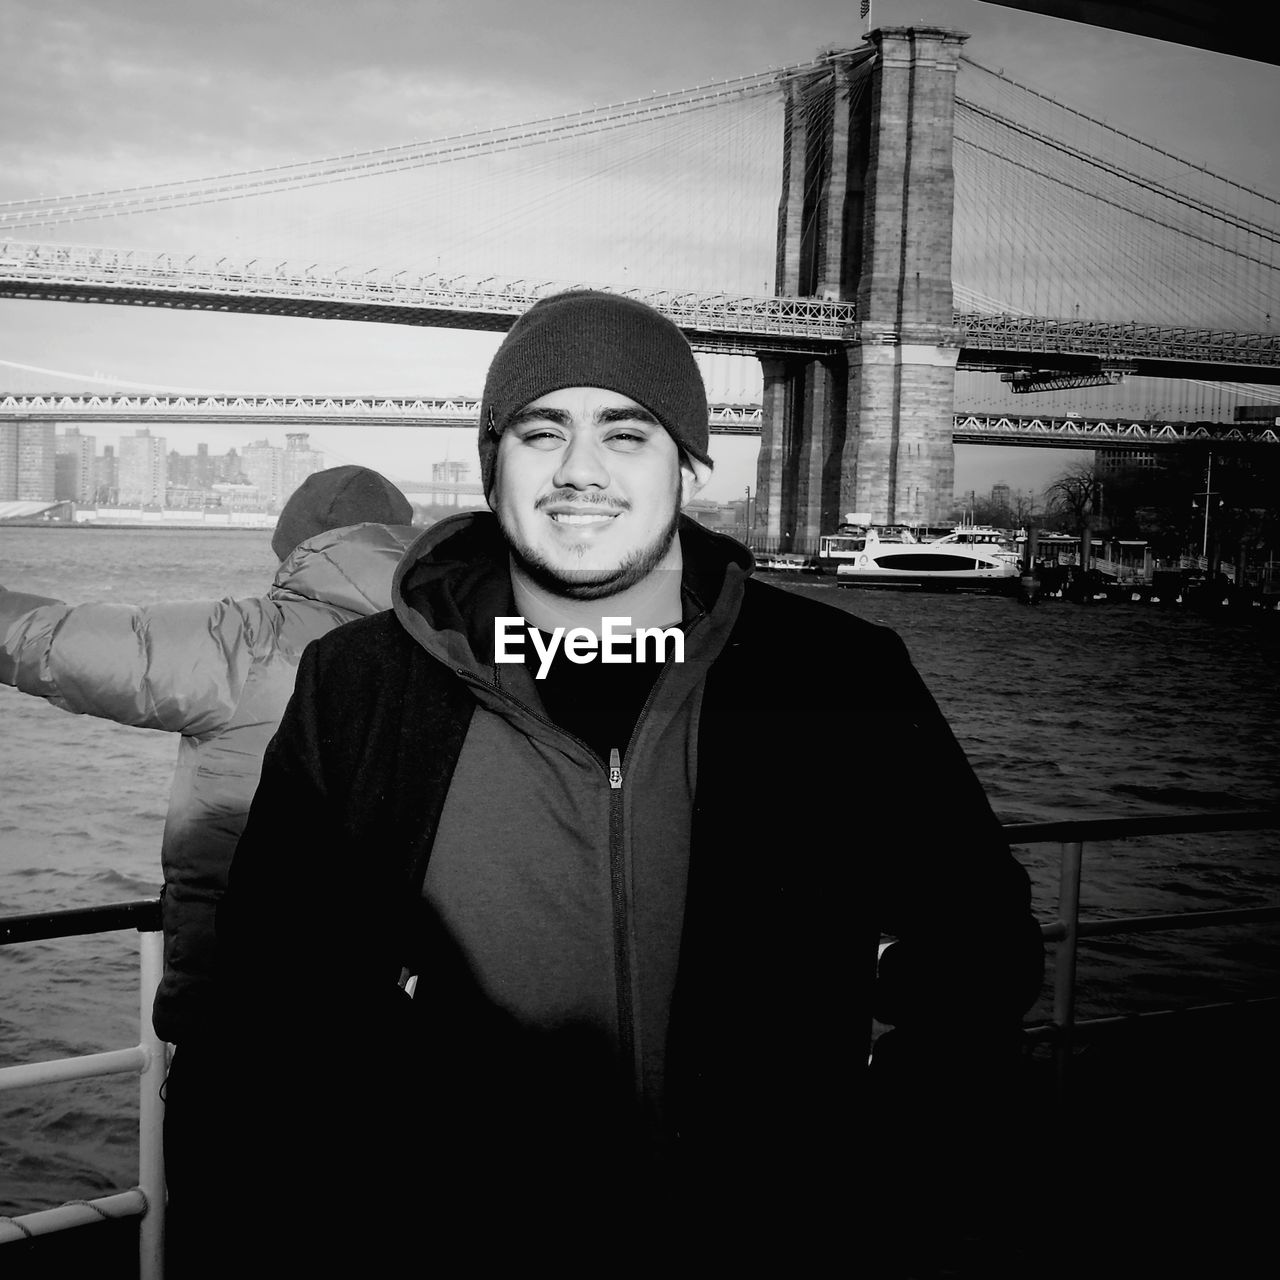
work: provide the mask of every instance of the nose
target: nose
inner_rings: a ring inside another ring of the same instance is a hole
[[[612,480],[600,445],[589,433],[575,432],[570,438],[560,460],[553,482],[556,486],[576,489],[607,488]]]

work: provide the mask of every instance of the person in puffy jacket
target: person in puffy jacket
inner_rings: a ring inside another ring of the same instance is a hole
[[[159,1037],[174,1044],[201,1019],[211,964],[214,908],[261,771],[262,756],[293,689],[298,661],[307,643],[348,621],[389,608],[392,572],[414,535],[410,502],[381,475],[363,467],[343,466],[312,474],[291,496],[277,522],[271,546],[282,563],[265,595],[244,599],[169,602],[148,606],[90,603],[71,607],[54,599],[0,591],[0,681],[72,712],[181,735],[162,844],[165,966],[152,1014]]]
[[[197,1041],[211,993],[214,913],[261,771],[263,755],[293,690],[299,660],[308,643],[342,624],[390,608],[392,572],[415,535],[411,503],[379,473],[359,466],[342,466],[311,474],[286,502],[271,541],[281,562],[273,582],[261,597],[167,602],[149,606],[99,603],[75,604],[0,589],[0,682],[70,711],[181,735],[162,842],[164,971],[152,1012],[156,1034],[175,1045]],[[171,1200],[176,1170],[201,1145],[198,1138],[177,1144],[172,1078],[165,1129]]]

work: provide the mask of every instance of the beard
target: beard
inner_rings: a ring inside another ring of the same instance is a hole
[[[669,520],[649,542],[628,552],[616,567],[589,569],[572,569],[552,564],[531,546],[519,538],[518,531],[499,519],[514,562],[532,581],[554,596],[577,601],[593,601],[619,594],[642,581],[662,563],[677,535],[680,505],[678,487]]]

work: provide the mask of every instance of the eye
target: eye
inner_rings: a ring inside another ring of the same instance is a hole
[[[606,442],[612,450],[624,452],[634,452],[648,443],[648,433],[641,428],[621,427],[611,431],[606,438]]]
[[[545,450],[554,449],[563,443],[563,434],[558,428],[551,426],[542,426],[536,425],[520,429],[518,436],[520,443],[530,447]]]

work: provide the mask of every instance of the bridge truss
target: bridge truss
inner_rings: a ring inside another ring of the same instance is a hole
[[[183,424],[270,423],[277,425],[319,426],[324,425],[471,428],[479,424],[480,402],[476,397],[251,395],[68,394],[55,392],[42,394],[0,394],[0,420],[137,422]],[[1090,418],[956,413],[953,417],[953,441],[966,444],[1017,444],[1041,447],[1092,448],[1143,448],[1200,442],[1280,445],[1280,423],[1177,423]],[[757,404],[711,404],[709,423],[712,434],[760,435],[763,409]]]
[[[343,269],[207,255],[8,241],[0,242],[0,297],[25,298],[381,322],[503,332],[538,299],[573,287],[602,287],[591,282],[434,276],[372,271],[347,276]],[[959,311],[954,316],[960,368],[1001,370],[1034,369],[1117,372],[1161,376],[1280,384],[1280,334],[1230,332],[1172,326],[1060,320]],[[696,350],[752,355],[768,353],[822,354],[862,338],[853,301],[633,288],[615,290],[650,303],[678,323]],[[896,335],[880,335],[879,341],[896,341]]]

